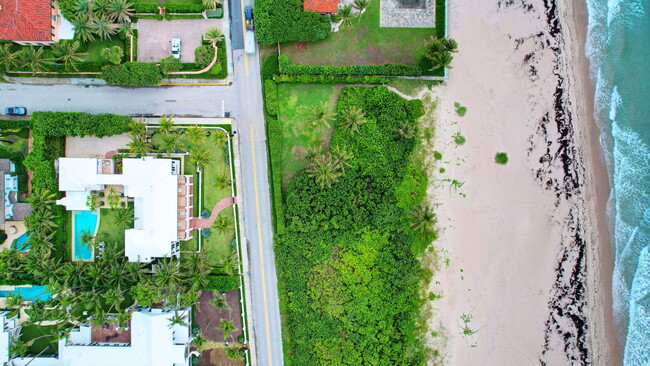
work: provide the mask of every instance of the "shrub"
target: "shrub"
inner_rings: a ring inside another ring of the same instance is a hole
[[[502,165],[506,165],[508,162],[509,161],[508,154],[504,152],[497,152],[495,156],[495,162],[498,164]]]
[[[276,83],[298,83],[321,84],[387,84],[391,79],[381,76],[345,76],[323,75],[302,75],[298,76],[294,75],[281,75],[275,78]]]
[[[263,64],[261,70],[261,75],[263,80],[272,79],[274,76],[279,74],[278,55],[271,55],[266,58]]]
[[[303,11],[303,0],[261,0],[256,3],[255,15],[256,31],[259,42],[264,45],[272,45],[279,43],[295,41],[300,42],[322,40],[328,37],[331,31],[329,16],[318,13]]]
[[[209,72],[212,75],[219,75],[222,71],[222,65],[219,63],[215,63],[212,67]]]
[[[201,236],[204,238],[208,238],[211,234],[211,233],[210,229],[209,229],[205,228],[207,229],[202,229],[201,232]]]
[[[279,70],[281,74],[296,75],[359,75],[357,76],[370,75],[399,76],[420,76],[423,72],[418,66],[398,64],[372,65],[359,65],[341,66],[319,65],[306,65],[292,64],[286,55],[279,55]]]
[[[462,145],[466,142],[466,138],[458,132],[454,134],[453,137],[454,142],[458,145]]]
[[[207,276],[208,284],[205,286],[205,290],[211,290],[221,292],[225,292],[234,290],[239,288],[239,276],[213,275]]]
[[[272,80],[265,80],[264,83],[265,101],[267,112],[272,115],[278,115],[277,87],[276,83]]]
[[[168,74],[166,73],[174,72],[182,70],[182,65],[180,59],[177,59],[170,55],[161,60],[160,63],[160,67],[163,73]]]
[[[185,3],[167,2],[165,5],[166,13],[202,13],[204,9],[202,4],[198,3]]]
[[[207,17],[210,19],[218,19],[223,18],[224,13],[222,8],[218,8],[215,10],[206,12]]]
[[[214,57],[215,49],[208,45],[203,45],[195,48],[195,64],[198,69],[202,69],[209,65]]]
[[[159,6],[157,3],[139,2],[134,2],[133,5],[134,13],[158,13],[159,11]]]
[[[441,160],[442,158],[442,154],[440,152],[436,151],[433,152],[433,153],[435,160]]]
[[[102,78],[110,84],[138,86],[155,85],[161,82],[163,75],[160,66],[152,63],[136,62],[128,62],[118,66],[107,65],[102,68]]]

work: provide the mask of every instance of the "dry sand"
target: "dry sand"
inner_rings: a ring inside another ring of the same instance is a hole
[[[461,52],[456,55],[448,84],[434,89],[433,96],[439,100],[435,147],[444,156],[434,169],[445,168],[445,173],[439,173],[431,191],[432,203],[437,205],[441,238],[436,244],[442,256],[450,259],[435,276],[430,290],[444,297],[434,301],[435,314],[429,325],[440,335],[431,337],[430,345],[442,354],[446,365],[537,365],[620,364],[606,299],[610,297],[609,281],[601,281],[600,264],[611,262],[608,234],[604,228],[605,213],[596,198],[594,179],[605,179],[598,161],[597,138],[592,137],[590,100],[579,33],[570,2],[546,0],[502,0],[498,1],[451,1],[449,9],[449,33],[459,43]],[[493,162],[496,152],[507,152],[510,160],[504,167]],[[461,117],[455,113],[454,102],[468,107],[467,116]],[[457,131],[467,138],[465,145],[456,146],[452,137]],[[466,329],[477,332],[463,336],[464,315],[468,321]],[[452,188],[453,179],[463,183],[460,188]]]

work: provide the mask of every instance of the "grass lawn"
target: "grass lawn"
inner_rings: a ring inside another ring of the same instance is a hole
[[[28,346],[27,354],[35,355],[38,354],[47,348],[43,355],[54,355],[58,353],[58,342],[56,336],[48,336],[37,339],[29,348]],[[25,342],[45,335],[56,334],[56,325],[44,326],[32,325],[22,326],[20,339]]]
[[[279,118],[283,135],[282,167],[283,177],[283,189],[286,189],[289,182],[297,172],[305,167],[303,157],[306,147],[321,145],[327,146],[331,137],[331,129],[322,131],[307,123],[304,117],[309,107],[319,105],[324,102],[328,103],[331,110],[335,112],[337,98],[342,86],[327,84],[278,84]]]
[[[357,18],[352,21],[352,26],[342,26],[338,32],[332,33],[328,39],[311,43],[287,43],[282,46],[281,54],[288,56],[294,63],[318,65],[374,65],[390,63],[415,64],[424,50],[424,43],[431,35],[435,34],[435,28],[384,28],[379,26],[380,10],[380,0],[372,0],[361,18]]]
[[[101,50],[107,47],[111,47],[116,46],[121,47],[123,51],[126,56],[127,52],[124,48],[124,41],[115,36],[114,39],[108,40],[97,40],[93,41],[87,45],[86,55],[81,56],[93,62],[99,63],[103,63],[107,62],[101,55]]]
[[[110,244],[117,243],[118,247],[123,250],[125,246],[125,231],[124,227],[119,225],[116,218],[116,209],[109,209],[105,208],[99,210],[100,216],[100,224],[97,233],[97,242],[102,242],[103,241]]]
[[[204,209],[211,212],[215,205],[222,199],[232,195],[230,187],[223,189],[216,189],[215,184],[218,175],[229,171],[230,167],[229,162],[229,155],[226,147],[219,146],[213,141],[216,129],[207,129],[211,134],[203,145],[210,152],[210,161],[203,171],[202,205],[199,208],[198,185],[198,175],[196,171],[196,167],[189,164],[189,159],[185,159],[184,170],[184,174],[190,174],[195,176],[195,198],[194,196],[195,209],[194,216],[198,218]],[[221,234],[214,229],[210,229],[210,235],[202,240],[202,247],[208,252],[208,259],[215,264],[222,256],[232,253],[231,243],[235,237],[234,227]],[[193,239],[186,242],[181,242],[181,250],[184,251],[196,250],[198,245],[197,238],[200,233],[195,231]],[[230,218],[234,222],[234,214],[232,208],[229,207],[221,212],[219,216],[225,216]],[[162,135],[157,132],[153,138],[153,144],[156,145],[160,142]],[[185,136],[181,135],[180,140],[186,146],[190,146]]]

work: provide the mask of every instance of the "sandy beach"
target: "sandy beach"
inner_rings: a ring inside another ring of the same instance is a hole
[[[434,146],[444,157],[432,166],[437,178],[430,191],[431,203],[436,204],[441,234],[436,244],[442,261],[429,290],[443,298],[433,301],[430,346],[442,353],[446,365],[609,365],[620,364],[620,355],[611,320],[611,252],[605,214],[608,187],[592,115],[593,93],[587,75],[584,53],[585,9],[569,1],[503,0],[494,2],[451,2],[449,8],[449,34],[459,42],[460,51],[455,57],[448,84],[433,89],[433,95],[439,102]],[[494,162],[496,152],[507,152],[510,161],[504,167]],[[454,144],[453,137],[458,132],[467,139],[463,145]],[[456,113],[455,102],[468,108],[465,117]]]

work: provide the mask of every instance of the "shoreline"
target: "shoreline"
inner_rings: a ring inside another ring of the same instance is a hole
[[[611,190],[604,152],[600,143],[600,130],[594,116],[595,106],[595,86],[590,74],[590,63],[585,51],[588,31],[588,11],[586,1],[569,1],[572,5],[571,11],[574,24],[573,30],[577,38],[577,47],[579,64],[577,77],[581,77],[582,91],[585,104],[585,127],[586,143],[589,151],[586,155],[592,178],[593,204],[596,216],[597,226],[596,231],[599,237],[598,260],[600,267],[599,273],[601,297],[603,312],[602,326],[607,340],[604,364],[608,365],[617,364],[623,358],[623,349],[616,334],[613,316],[612,276],[614,268],[614,251],[611,231],[608,223],[607,206]]]

